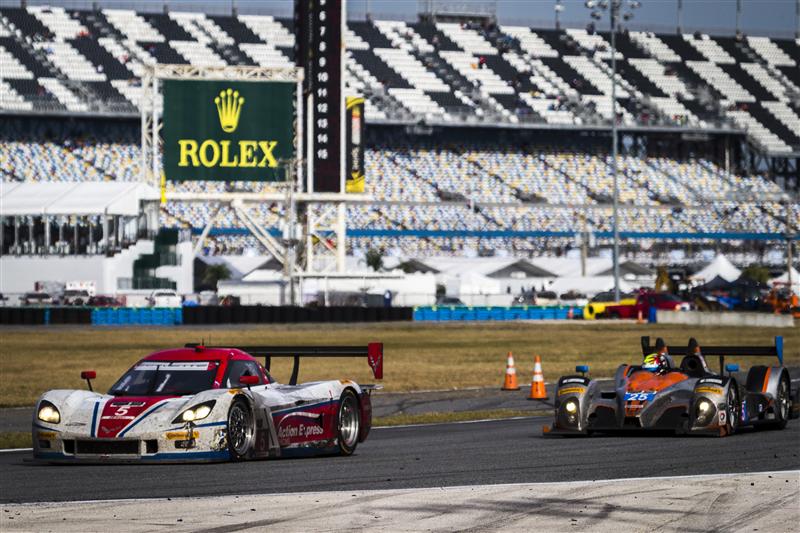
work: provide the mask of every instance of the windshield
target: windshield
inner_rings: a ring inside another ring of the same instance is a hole
[[[142,361],[129,370],[110,389],[109,394],[114,395],[137,396],[155,396],[184,395],[195,394],[212,388],[217,372],[219,362],[213,361]]]

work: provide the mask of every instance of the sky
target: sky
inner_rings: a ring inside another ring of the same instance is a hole
[[[797,14],[798,0],[739,0],[741,4],[741,27],[747,34],[792,37],[798,29]],[[555,0],[432,0],[436,4],[465,5],[475,7],[488,6],[494,9],[501,24],[514,24],[534,27],[551,28],[555,24],[554,10]],[[731,34],[735,31],[737,0],[683,0],[683,29],[686,33],[698,30],[711,34]],[[240,12],[271,14],[282,17],[291,16],[293,1],[287,0],[166,0],[172,10],[196,10],[219,14],[230,12],[231,4],[235,3]],[[642,5],[635,13],[630,28],[672,33],[677,27],[677,0],[640,0]],[[414,20],[423,2],[416,0],[348,0],[349,18],[363,18],[368,8],[375,18]],[[590,20],[589,11],[584,6],[584,0],[561,0],[564,8],[561,18],[563,27],[585,27]],[[162,10],[165,0],[98,0],[101,7],[120,7],[144,10]],[[29,5],[48,4],[76,8],[90,8],[93,2],[86,0],[28,0]],[[0,0],[0,6],[19,6],[19,0]]]

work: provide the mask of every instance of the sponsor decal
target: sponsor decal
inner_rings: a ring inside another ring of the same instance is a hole
[[[724,391],[720,388],[716,387],[699,387],[695,389],[695,393],[718,394],[722,394],[723,392]]]
[[[586,378],[575,377],[577,378],[570,378],[564,379],[560,382],[563,384],[573,383],[577,383],[586,384],[589,380]]]
[[[165,433],[166,439],[171,440],[180,440],[184,439],[188,440],[193,439],[199,439],[199,432],[195,430],[190,435],[188,431],[174,431]]]
[[[727,415],[726,411],[722,410],[720,411],[719,412],[719,423],[722,424],[726,424],[726,419]]]
[[[51,432],[39,431],[36,436],[40,439],[44,439],[51,440],[55,438],[56,436],[56,432]]]
[[[206,371],[210,369],[210,364],[214,364],[205,361],[195,362],[174,362],[152,361],[144,361],[135,366],[135,370],[148,371],[154,371],[158,369],[162,371],[170,370],[191,371]],[[135,404],[140,405],[145,405],[141,402],[123,402],[131,405]],[[113,403],[116,405],[119,403],[115,402]]]
[[[711,383],[715,384],[722,385],[723,381],[722,379],[716,378],[702,378],[704,379],[700,379],[698,383],[702,384],[705,383]]]
[[[318,425],[308,425],[302,423],[292,426],[283,426],[278,430],[278,437],[281,439],[304,438],[323,434],[324,430]]]
[[[583,387],[567,387],[569,388],[564,388],[559,390],[558,395],[560,396],[570,394],[579,394],[584,393],[586,389]]]
[[[624,401],[640,401],[644,402],[651,401],[655,396],[656,392],[646,392],[641,392],[626,393],[624,397]]]

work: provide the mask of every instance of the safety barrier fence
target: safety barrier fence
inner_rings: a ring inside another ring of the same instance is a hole
[[[0,307],[0,325],[39,325],[64,324],[108,325],[112,326],[127,325],[143,325],[166,326],[186,324],[195,325],[261,323],[364,322],[411,321],[413,309],[409,307],[378,308],[348,307],[307,308],[287,306],[214,306],[201,306],[177,308],[133,308],[127,307],[113,308],[61,307]]]
[[[413,317],[414,321],[497,321],[520,320],[567,320],[573,318],[582,318],[582,307],[550,306],[476,307],[458,306],[431,306],[429,307],[418,307],[414,309]]]

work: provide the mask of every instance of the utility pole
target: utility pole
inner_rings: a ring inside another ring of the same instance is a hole
[[[796,8],[795,13],[796,23],[796,27],[795,38],[800,39],[800,0],[796,0]]]
[[[793,264],[793,249],[794,237],[795,237],[792,225],[792,219],[791,200],[787,196],[785,205],[786,221],[786,232],[787,250],[786,254],[787,258],[787,279],[789,290],[792,291],[793,278],[792,274]]]
[[[290,294],[290,305],[295,307],[296,303],[295,282],[294,284],[296,255],[295,246],[297,241],[296,236],[296,219],[295,180],[294,168],[295,164],[293,160],[283,162],[287,175],[287,200],[288,212],[285,251],[286,255],[284,264],[285,277],[288,281]]]
[[[612,164],[613,186],[613,266],[615,301],[620,301],[619,265],[619,224],[618,211],[619,205],[618,170],[617,166],[618,150],[616,84],[616,25],[619,8],[619,4],[616,0],[612,0],[610,16],[611,36],[612,71],[612,91],[611,95],[612,105]]]
[[[611,33],[611,119],[612,153],[611,170],[613,181],[613,259],[614,293],[615,301],[620,301],[619,250],[619,190],[618,167],[618,138],[616,93],[617,89],[616,70],[616,34],[620,10],[624,7],[630,10],[623,15],[626,21],[633,17],[633,11],[641,6],[641,3],[635,0],[586,0],[585,7],[592,10],[591,17],[599,21],[602,17],[601,11],[608,11]]]
[[[680,34],[682,33],[682,18],[683,0],[677,0],[677,33]]]
[[[737,0],[736,3],[736,31],[737,37],[740,33],[741,29],[741,0]]]
[[[556,5],[554,6],[555,16],[555,30],[561,30],[560,19],[560,15],[565,9],[561,2],[563,0],[556,0]]]

